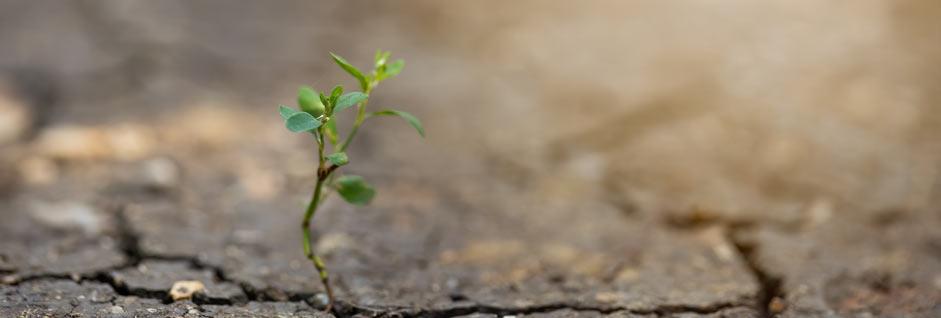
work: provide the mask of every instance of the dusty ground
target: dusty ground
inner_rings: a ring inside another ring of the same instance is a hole
[[[311,141],[285,131],[275,110],[303,83],[325,89],[338,81],[354,84],[328,61],[326,51],[336,52],[363,66],[376,48],[387,48],[408,61],[404,74],[380,88],[370,104],[405,109],[425,120],[429,138],[420,139],[403,123],[388,119],[366,128],[351,151],[348,172],[364,175],[380,193],[373,205],[354,209],[332,196],[315,222],[316,246],[330,267],[341,303],[337,316],[476,317],[515,315],[542,317],[941,317],[941,119],[941,6],[934,0],[832,2],[802,1],[649,2],[591,1],[576,6],[566,1],[387,2],[254,2],[231,6],[220,1],[104,2],[0,1],[0,310],[1,317],[324,316],[321,284],[301,253],[299,219],[313,182]],[[180,280],[199,280],[207,289],[190,300],[171,301],[170,287]]]

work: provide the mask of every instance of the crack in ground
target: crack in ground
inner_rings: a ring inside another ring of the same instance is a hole
[[[757,251],[760,245],[756,242],[746,240],[740,237],[743,232],[751,228],[751,226],[735,226],[734,224],[727,226],[727,238],[734,246],[736,250],[745,262],[748,268],[752,274],[759,283],[761,288],[756,296],[757,306],[761,317],[775,317],[779,312],[781,308],[775,308],[777,303],[784,299],[784,292],[781,287],[783,277],[771,274],[768,270],[763,267],[758,259]]]
[[[219,282],[229,283],[238,286],[246,297],[246,301],[241,301],[224,298],[208,298],[204,299],[206,304],[223,305],[241,304],[249,301],[270,302],[282,302],[286,301],[293,302],[306,301],[317,296],[319,293],[290,292],[274,289],[257,289],[246,282],[230,277],[222,267],[211,264],[201,261],[198,257],[181,255],[156,255],[143,253],[142,260],[149,260],[172,261],[187,263],[192,269],[201,270],[209,270],[213,275],[215,280]]]
[[[691,217],[676,216],[665,218],[665,224],[669,227],[684,231],[689,231],[710,226],[719,226],[723,228],[728,242],[732,244],[752,275],[759,284],[761,288],[755,296],[755,309],[759,311],[760,317],[774,317],[782,310],[781,306],[785,295],[781,287],[784,277],[774,275],[762,266],[758,259],[757,251],[759,247],[759,242],[751,241],[742,238],[745,232],[754,230],[761,226],[765,226],[791,232],[795,231],[793,226],[781,224],[772,224],[763,223],[753,220],[723,218],[717,215],[699,214],[694,213]]]
[[[210,297],[198,294],[191,300],[198,305],[206,304],[211,305],[231,305],[244,303],[248,301],[254,301],[265,300],[248,283],[235,280],[230,278],[221,267],[203,262],[194,256],[157,255],[145,253],[140,246],[140,235],[134,231],[133,227],[128,219],[123,206],[115,210],[118,230],[120,248],[128,260],[124,267],[138,266],[143,260],[157,260],[187,262],[191,268],[199,270],[209,270],[217,281],[231,283],[239,287],[248,300],[244,301],[236,299]],[[122,282],[115,281],[114,277],[110,277],[111,284],[116,290],[121,287],[132,293],[136,293],[141,297],[161,299],[165,303],[172,302],[167,292],[162,290],[157,291],[142,289],[129,290]]]
[[[115,272],[135,267],[147,260],[177,261],[186,263],[193,269],[210,271],[217,281],[229,283],[239,286],[247,299],[212,298],[198,295],[191,300],[204,313],[202,305],[220,305],[227,306],[240,305],[250,301],[261,302],[302,302],[314,309],[325,309],[324,304],[318,303],[318,293],[290,292],[274,289],[258,290],[248,283],[230,277],[222,267],[202,261],[197,256],[179,255],[158,255],[145,253],[140,246],[140,235],[134,231],[122,207],[115,209],[115,213],[119,248],[126,258],[124,264],[110,268],[82,274],[47,273],[21,277],[7,285],[14,285],[37,280],[72,280],[78,282],[90,281],[110,285],[117,295],[161,300],[165,304],[172,303],[167,291],[138,288],[130,288],[116,277]],[[371,317],[444,318],[475,314],[490,314],[502,316],[547,313],[566,310],[581,312],[594,312],[605,315],[619,312],[638,315],[670,316],[680,314],[711,314],[735,308],[754,308],[749,305],[736,302],[726,302],[703,306],[675,304],[662,305],[647,309],[633,309],[625,307],[608,307],[569,303],[554,303],[524,307],[504,307],[481,304],[473,304],[440,309],[429,309],[409,307],[366,307],[339,300],[333,312],[337,317],[363,316]],[[725,222],[728,237],[761,285],[757,306],[763,317],[772,317],[768,307],[776,297],[781,297],[780,278],[772,276],[757,264],[755,252],[757,245],[738,238],[741,231],[753,227],[750,223]]]
[[[156,299],[167,305],[172,302],[167,290],[157,290],[142,288],[131,288],[117,278],[115,272],[135,268],[143,262],[148,260],[175,261],[187,263],[193,269],[210,271],[216,281],[233,284],[239,287],[247,299],[236,299],[212,297],[198,294],[191,300],[197,305],[235,305],[242,304],[252,301],[270,301],[279,302],[284,301],[309,303],[312,307],[319,307],[311,303],[311,299],[316,297],[318,293],[309,293],[289,292],[273,289],[258,290],[246,282],[231,278],[222,267],[217,266],[204,262],[193,256],[165,255],[147,254],[140,246],[140,235],[134,231],[122,207],[115,207],[113,211],[116,220],[118,248],[125,257],[125,261],[120,265],[84,273],[41,273],[19,276],[13,271],[4,274],[10,274],[3,283],[6,285],[15,286],[28,282],[46,280],[69,280],[81,283],[86,281],[107,284],[120,296],[135,296],[141,298]]]
[[[137,266],[132,264],[124,264],[115,267],[82,274],[48,273],[17,277],[16,280],[4,285],[15,286],[29,282],[46,280],[50,281],[67,280],[73,281],[78,283],[87,282],[93,282],[108,285],[112,288],[117,295],[159,300],[164,304],[169,304],[174,302],[169,295],[168,290],[162,290],[143,288],[132,288],[116,277],[115,272],[133,268]],[[261,297],[253,297],[246,295],[249,299],[243,301],[240,297],[232,299],[228,298],[210,297],[204,294],[197,293],[191,300],[195,305],[237,305],[246,303],[249,301],[268,301]],[[159,257],[142,257],[138,261],[151,260],[166,260],[169,258]],[[295,299],[289,299],[292,301],[299,301]]]
[[[444,318],[475,314],[490,314],[502,316],[536,314],[567,310],[582,312],[595,312],[606,315],[621,312],[638,315],[668,316],[687,313],[702,314],[711,314],[734,308],[748,307],[740,303],[721,303],[705,306],[681,305],[663,305],[648,309],[632,309],[625,307],[608,307],[566,303],[555,303],[524,307],[505,307],[477,304],[440,309],[430,309],[397,307],[386,307],[370,308],[343,301],[339,301],[333,313],[338,317],[351,317],[356,316],[379,317],[426,318]],[[117,280],[112,272],[136,266],[127,264],[121,266],[82,275],[60,274],[45,274],[26,277],[12,284],[14,286],[25,282],[39,280],[71,280],[79,282],[95,282],[110,285],[117,295],[161,300],[164,305],[172,303],[166,291],[137,288],[130,288],[122,282]],[[139,261],[154,260],[187,261],[199,268],[217,270],[225,277],[220,268],[201,263],[193,257],[169,256],[142,256]],[[324,305],[315,303],[316,293],[297,293],[289,295],[288,302],[302,302],[315,309],[324,309]],[[221,305],[230,306],[242,304],[228,299],[201,297],[195,297],[191,300],[199,309],[203,305]],[[252,293],[249,297],[249,301],[270,301],[279,302],[279,300],[270,300],[262,294]]]
[[[125,212],[125,206],[122,205],[115,208],[113,212],[116,221],[118,246],[121,251],[126,257],[126,265],[135,266],[139,264],[143,259],[143,254],[140,247],[140,235],[133,231],[133,227]]]
[[[123,268],[137,265],[146,260],[178,261],[187,263],[192,268],[198,270],[207,270],[212,273],[216,281],[233,284],[240,288],[246,299],[213,298],[204,295],[193,299],[194,303],[214,305],[231,305],[242,304],[252,301],[269,301],[280,302],[284,301],[297,302],[305,302],[315,308],[326,306],[322,305],[318,306],[310,302],[320,293],[289,292],[271,288],[259,290],[247,282],[235,279],[228,275],[222,267],[202,261],[197,256],[183,255],[163,255],[146,253],[140,246],[140,235],[135,232],[124,211],[123,206],[115,210],[121,250],[126,256],[128,261]],[[165,294],[165,291],[159,291]]]
[[[684,305],[662,305],[647,309],[633,309],[626,307],[614,307],[596,306],[568,303],[553,303],[534,306],[518,307],[505,307],[477,304],[440,309],[400,308],[388,308],[380,309],[360,307],[341,301],[335,309],[335,314],[339,317],[353,317],[357,316],[378,317],[427,318],[446,318],[477,314],[488,314],[500,316],[507,316],[526,315],[555,312],[567,310],[579,312],[594,312],[599,314],[606,315],[620,312],[637,315],[654,315],[658,317],[666,317],[681,314],[711,314],[735,308],[752,308],[746,304],[727,302],[704,306]]]

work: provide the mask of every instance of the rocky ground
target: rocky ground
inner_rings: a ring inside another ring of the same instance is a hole
[[[938,61],[938,7],[933,1],[864,2],[836,5],[792,1],[664,4],[597,1],[572,9],[569,2],[408,3],[251,3],[234,7],[215,2],[86,2],[0,1],[0,190],[0,317],[268,317],[387,316],[410,317],[941,317],[941,158]],[[309,83],[325,90],[335,82],[354,84],[328,62],[326,50],[336,51],[363,65],[377,46],[408,59],[404,74],[379,88],[370,104],[404,109],[424,119],[429,137],[421,140],[406,124],[392,120],[370,122],[351,149],[347,172],[362,175],[379,189],[372,205],[354,208],[331,196],[314,222],[315,247],[329,265],[340,303],[334,314],[323,313],[324,295],[315,271],[302,254],[299,221],[313,183],[312,141],[284,130],[275,105],[291,103],[296,86]]]

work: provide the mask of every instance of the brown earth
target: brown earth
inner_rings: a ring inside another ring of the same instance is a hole
[[[352,207],[333,196],[315,220],[316,249],[326,258],[341,303],[335,316],[470,317],[521,316],[548,317],[941,317],[941,138],[941,5],[931,0],[819,2],[815,1],[635,2],[610,1],[320,2],[127,1],[75,2],[6,0],[0,8],[0,317],[57,317],[325,317],[322,286],[301,252],[299,220],[314,179],[311,140],[284,131],[275,106],[290,103],[299,84],[327,89],[338,81],[351,88],[355,84],[327,59],[332,50],[363,66],[378,47],[408,60],[404,73],[375,92],[369,107],[396,107],[423,118],[429,136],[422,140],[405,124],[392,119],[370,122],[351,149],[347,172],[362,175],[378,188],[378,198],[368,207]],[[199,280],[207,289],[190,300],[173,302],[167,291],[180,280]]]

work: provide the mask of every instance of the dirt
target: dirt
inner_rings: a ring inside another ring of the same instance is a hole
[[[732,1],[722,6],[692,3],[593,1],[574,7],[566,1],[373,3],[364,1],[247,3],[237,7],[218,2],[0,2],[0,100],[17,125],[1,128],[0,152],[0,317],[510,317],[941,317],[941,237],[938,233],[941,161],[938,61],[938,5],[933,0],[845,3]],[[360,66],[380,47],[408,60],[403,74],[379,88],[369,105],[398,107],[423,118],[429,137],[422,140],[405,123],[393,120],[369,122],[348,152],[352,163],[341,171],[364,176],[379,192],[371,206],[352,207],[331,195],[314,220],[315,250],[325,258],[340,303],[333,314],[323,313],[325,295],[316,273],[302,253],[299,221],[314,180],[311,140],[284,130],[275,106],[292,103],[296,87],[306,83],[325,90],[336,81],[354,86],[326,57],[334,50]],[[172,301],[169,291],[179,281],[197,281],[205,287],[190,300]]]

